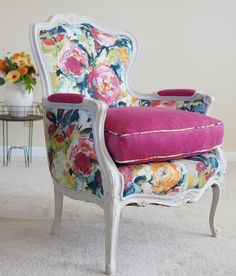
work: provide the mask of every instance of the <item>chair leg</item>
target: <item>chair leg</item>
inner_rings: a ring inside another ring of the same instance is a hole
[[[105,220],[105,254],[106,270],[106,274],[109,275],[114,275],[116,271],[116,256],[117,244],[119,225],[121,212],[121,208],[119,204],[117,203],[111,203],[111,205],[106,206],[108,207],[104,210]]]
[[[210,227],[212,234],[215,238],[219,233],[220,232],[219,229],[216,227],[215,222],[215,214],[216,210],[219,200],[221,192],[221,189],[220,184],[216,184],[212,185],[213,196],[212,201],[210,213],[209,219]]]
[[[59,233],[60,222],[61,220],[62,215],[63,201],[63,194],[59,192],[57,188],[54,185],[54,192],[55,210],[55,215],[53,223],[51,230],[51,234],[54,235]]]

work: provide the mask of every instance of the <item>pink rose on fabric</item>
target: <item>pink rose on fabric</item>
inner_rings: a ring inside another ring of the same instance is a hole
[[[60,52],[58,56],[60,69],[66,74],[70,74],[74,76],[79,76],[83,74],[85,70],[88,66],[88,58],[86,52],[79,48],[75,45],[73,44],[69,44],[71,45],[66,45]]]
[[[150,106],[155,107],[159,106],[170,107],[176,107],[176,101],[163,101],[155,100],[151,102]]]
[[[204,162],[198,162],[196,168],[197,166],[197,171],[201,173],[204,173],[206,171],[207,167]]]
[[[91,166],[89,157],[84,154],[85,153],[79,152],[75,155],[74,162],[74,171],[78,172],[76,173],[81,173],[85,175],[87,175],[91,173]]]
[[[133,181],[134,177],[134,170],[133,168],[128,166],[123,166],[125,167],[120,167],[119,170],[123,176],[124,178],[124,190],[128,190],[132,181]]]
[[[112,46],[115,42],[116,41],[116,37],[102,32],[99,30],[95,28],[93,28],[92,27],[91,32],[93,36],[97,41],[100,45],[108,46]]]
[[[95,68],[89,73],[87,81],[89,85],[89,91],[93,93],[96,99],[97,99],[101,100],[105,102],[109,105],[115,102],[119,99],[121,93],[120,86],[120,81],[117,76],[114,72],[109,66],[105,65],[102,64]]]
[[[94,163],[97,164],[94,145],[93,141],[89,140],[88,136],[83,135],[85,136],[81,136],[77,139],[77,143],[70,148],[68,153],[69,157],[69,163],[74,172],[78,174],[81,173],[85,175],[87,175],[93,172],[94,167]]]
[[[48,130],[48,134],[51,135],[56,131],[56,127],[55,124],[51,123],[50,125],[49,123]]]

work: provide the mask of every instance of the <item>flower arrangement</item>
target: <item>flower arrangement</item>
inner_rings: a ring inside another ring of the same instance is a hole
[[[29,94],[33,89],[37,82],[36,77],[36,72],[35,65],[32,64],[30,55],[23,52],[19,53],[14,53],[14,54],[10,56],[6,56],[5,58],[0,60],[0,74],[3,76],[0,76],[0,85],[4,85],[6,83],[4,82],[15,83],[21,83],[27,92],[28,90]]]

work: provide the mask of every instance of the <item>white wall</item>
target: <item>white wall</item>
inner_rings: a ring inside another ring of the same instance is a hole
[[[1,31],[0,50],[4,48],[11,51],[22,51],[29,52],[30,48],[28,36],[29,25],[33,22],[46,20],[51,14],[72,12],[82,15],[86,15],[95,19],[99,24],[112,28],[131,31],[138,39],[140,46],[139,58],[133,71],[133,89],[145,92],[149,92],[164,88],[192,88],[209,93],[216,98],[211,110],[211,115],[222,119],[225,123],[225,142],[224,147],[226,151],[236,151],[236,109],[235,105],[236,99],[236,0],[157,0],[135,1],[121,0],[117,1],[101,0],[97,1],[65,0],[43,0],[35,1],[31,0],[11,1],[1,0],[1,12],[0,21]],[[14,124],[11,129],[12,143],[24,143],[26,130],[23,125]],[[42,122],[35,123],[34,146],[39,147],[44,145]],[[38,86],[35,96],[35,100],[40,100],[40,86]],[[2,88],[0,88],[0,99],[2,99]]]

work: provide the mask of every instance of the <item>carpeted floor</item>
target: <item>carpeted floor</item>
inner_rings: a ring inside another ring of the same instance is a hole
[[[8,168],[0,167],[0,275],[26,276],[55,276],[104,275],[104,229],[103,212],[94,205],[69,199],[65,200],[60,236],[50,236],[50,228],[53,215],[53,190],[45,159],[34,159],[29,169],[24,167],[23,160],[14,158]],[[170,208],[158,206],[149,206],[145,208],[128,207],[124,210],[120,226],[117,256],[117,275],[145,276],[160,275],[166,276],[191,275],[236,275],[236,203],[235,199],[236,191],[236,163],[228,164],[228,173],[225,193],[223,197],[217,213],[217,220],[221,233],[219,238],[211,238],[208,222],[208,217],[212,194],[209,190],[198,203],[175,208]]]

